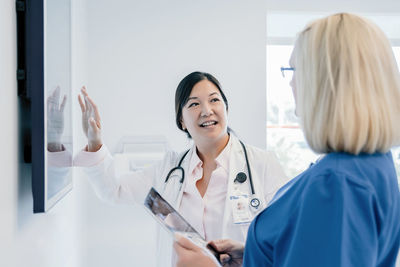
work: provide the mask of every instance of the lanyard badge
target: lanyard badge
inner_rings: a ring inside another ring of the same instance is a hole
[[[236,195],[230,196],[230,201],[232,209],[233,223],[236,224],[243,224],[250,223],[252,219],[252,216],[249,207],[249,196],[245,194],[241,194],[243,195]]]

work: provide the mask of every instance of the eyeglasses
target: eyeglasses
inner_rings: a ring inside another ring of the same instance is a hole
[[[291,71],[290,75],[292,75],[295,70],[295,68],[289,67],[281,67],[280,69],[283,77],[285,78],[286,77],[290,77],[290,76],[286,74],[285,76],[285,70],[287,74],[289,70],[290,71]]]

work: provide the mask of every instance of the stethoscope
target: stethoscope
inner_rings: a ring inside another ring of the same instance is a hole
[[[255,196],[255,192],[253,183],[252,178],[249,161],[248,160],[247,150],[243,142],[239,140],[240,143],[243,149],[249,178],[249,181],[251,192],[252,197],[250,201],[250,206],[254,209],[258,209],[260,205],[260,200],[256,197]],[[177,166],[171,169],[167,175],[165,181],[165,183],[167,183],[172,173],[177,170],[180,170],[182,174],[180,181],[179,181],[181,185],[183,184],[185,177],[185,172],[181,165],[184,159],[190,150],[187,150],[183,155],[180,160]],[[247,175],[243,172],[239,172],[236,176],[234,183],[244,183],[247,179]]]

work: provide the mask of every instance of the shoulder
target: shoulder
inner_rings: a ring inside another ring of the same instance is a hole
[[[148,167],[144,169],[144,172],[153,177],[154,177],[154,181],[153,182],[157,189],[161,188],[159,186],[164,183],[164,180],[167,175],[173,168],[178,166],[180,160],[183,156],[186,151],[180,152],[170,150],[166,152],[165,153],[162,159],[160,160],[155,164]]]
[[[178,165],[179,161],[185,156],[185,160],[186,159],[188,155],[185,155],[188,150],[186,150],[179,152],[172,150],[170,150],[166,152],[163,159],[164,164],[169,165]],[[188,152],[187,154],[189,154]]]
[[[269,173],[270,171],[274,172],[275,170],[283,173],[283,171],[282,166],[277,157],[275,153],[275,152],[268,150],[264,150],[257,147],[251,146],[247,146],[249,159],[251,160],[253,165],[255,164],[260,167],[263,166]]]
[[[365,196],[374,194],[374,190],[371,186],[367,181],[356,176],[347,174],[343,172],[335,171],[331,169],[321,173],[314,175],[310,175],[308,178],[308,182],[303,191],[303,196],[307,196],[307,194],[317,196],[321,198],[333,198],[340,197],[344,199],[347,196],[355,196],[356,192],[361,193],[361,195]]]
[[[255,167],[258,169],[263,169],[274,172],[276,169],[279,173],[279,176],[283,171],[281,165],[276,155],[273,151],[265,150],[243,142],[251,166]],[[237,154],[242,154],[243,149],[238,138],[234,136],[233,143],[233,152]]]
[[[317,197],[326,197],[330,195],[336,195],[344,200],[353,201],[353,203],[374,203],[378,208],[382,214],[388,211],[388,207],[396,204],[393,203],[398,203],[399,197],[398,181],[392,158],[390,152],[383,154],[379,153],[373,154],[367,154],[355,156],[346,154],[334,153],[326,156],[315,167],[312,167],[306,177],[308,181],[304,191]]]
[[[164,157],[162,161],[163,163],[164,168],[168,169],[176,167],[181,163],[180,165],[184,168],[189,164],[194,148],[192,147],[193,148],[183,150],[179,152],[171,150],[166,152]]]
[[[255,169],[256,171],[254,175],[260,179],[263,186],[264,193],[266,196],[266,200],[268,203],[278,189],[288,181],[288,179],[276,155],[273,151],[264,150],[250,145],[246,145],[249,160],[251,167]]]
[[[177,160],[178,157],[183,154],[183,152],[179,152],[172,150],[170,150],[165,153],[164,160],[168,160],[172,161],[173,160]]]
[[[357,166],[353,165],[355,159],[348,158],[346,159],[341,156],[336,155],[332,157],[326,157],[305,172],[299,184],[303,184],[301,195],[303,200],[310,199],[330,200],[337,199],[338,201],[353,198],[366,198],[373,197],[376,190],[366,169],[362,170]],[[349,159],[353,162],[348,162]]]
[[[336,182],[345,183],[351,183],[357,186],[371,189],[381,183],[396,176],[393,161],[390,153],[383,154],[379,153],[373,154],[352,155],[344,153],[330,153],[323,158],[309,170],[310,175],[317,181],[323,177],[328,178],[328,177],[332,178],[336,177]]]

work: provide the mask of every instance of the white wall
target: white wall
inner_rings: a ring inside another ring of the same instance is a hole
[[[0,145],[2,152],[0,156],[0,167],[1,171],[0,190],[0,266],[21,267],[29,266],[52,267],[72,267],[80,265],[80,258],[79,254],[81,241],[79,235],[77,209],[78,191],[74,190],[58,203],[47,214],[33,214],[33,203],[32,199],[30,165],[23,163],[21,127],[25,123],[17,94],[16,71],[16,21],[15,0],[1,0],[0,5],[0,79],[1,83],[0,90],[0,120],[1,124]],[[75,53],[80,50],[78,42],[75,46]],[[79,66],[75,69],[79,71]]]
[[[15,28],[15,14],[12,1],[2,1],[0,4],[0,34],[1,38],[0,45],[0,80],[1,84],[0,91],[0,120],[2,127],[0,145],[5,153],[0,153],[0,167],[2,171],[0,191],[0,210],[1,214],[0,227],[0,249],[1,253],[0,260],[0,265],[10,262],[12,258],[8,253],[4,253],[5,250],[9,251],[9,244],[13,244],[15,239],[15,233],[17,212],[18,176],[18,128],[17,97],[15,91],[17,90],[15,78],[16,61],[15,56],[16,37]]]
[[[238,0],[212,1],[182,1],[178,0],[168,1],[155,0],[141,1],[118,0],[120,1],[89,0],[91,8],[88,14],[89,26],[89,90],[101,108],[105,140],[112,149],[122,135],[139,134],[166,134],[174,149],[182,150],[186,144],[184,135],[179,133],[175,125],[174,110],[174,92],[180,80],[192,71],[199,70],[212,73],[220,80],[230,103],[230,125],[245,141],[261,147],[265,147],[265,3],[261,0],[246,2]]]

